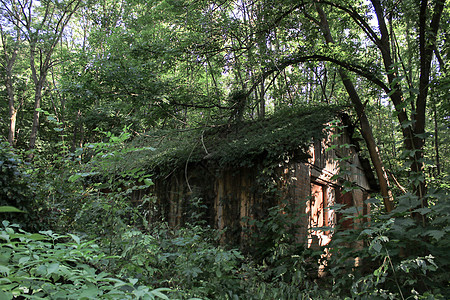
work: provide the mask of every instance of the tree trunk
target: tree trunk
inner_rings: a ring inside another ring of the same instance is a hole
[[[43,78],[45,78],[46,74],[42,69],[42,61],[39,69],[40,73],[38,74],[35,64],[36,45],[36,41],[32,40],[30,43],[30,63],[31,73],[35,88],[34,107],[33,116],[33,120],[29,142],[29,149],[31,150],[35,149],[36,140],[39,127],[39,122],[41,99],[43,84]],[[31,160],[34,156],[32,152],[31,152],[28,157]]]
[[[439,176],[441,172],[440,163],[439,143],[439,134],[437,118],[438,118],[436,105],[435,102],[433,106],[434,118],[434,139],[435,155],[436,171],[435,176]]]
[[[420,65],[419,92],[417,96],[416,103],[415,124],[413,140],[414,146],[417,154],[411,168],[413,172],[418,174],[423,173],[424,169],[423,159],[424,155],[423,150],[425,143],[424,132],[425,134],[426,116],[426,105],[429,88],[430,75],[431,71],[431,62],[434,48],[435,48],[437,34],[444,6],[444,0],[438,0],[435,5],[431,22],[429,27],[426,26],[426,21],[428,1],[422,0],[421,3],[419,17],[419,41]],[[422,200],[422,206],[426,207],[428,203],[424,197],[426,190],[426,182],[421,180],[418,184],[416,193]]]
[[[423,174],[423,148],[425,144],[424,138],[426,119],[426,102],[428,93],[432,55],[435,44],[440,21],[445,1],[441,0],[436,1],[433,9],[431,22],[429,27],[426,25],[427,19],[428,0],[422,0],[420,3],[419,16],[419,40],[420,68],[419,91],[415,105],[415,113],[411,116],[414,122],[410,122],[403,106],[404,101],[400,87],[398,74],[393,66],[390,50],[389,36],[384,18],[384,11],[380,0],[371,0],[377,17],[381,36],[379,48],[382,54],[385,69],[392,92],[390,98],[395,106],[402,129],[404,140],[405,149],[411,152],[411,171],[419,180],[413,187],[416,193],[422,200],[422,208],[427,205],[425,196],[426,190],[426,183]]]
[[[8,141],[12,148],[13,147],[15,146],[15,135],[16,125],[17,115],[17,111],[14,107],[10,107],[10,124],[8,134]]]
[[[17,110],[12,106],[11,105],[9,110],[10,112],[10,124],[8,134],[8,141],[12,148],[13,147],[15,146],[15,134],[16,126],[17,114]]]
[[[259,63],[260,71],[263,72],[264,68],[265,59],[268,51],[267,46],[267,33],[259,28],[257,34],[257,45],[259,52]],[[259,101],[258,114],[258,118],[264,118],[266,110],[265,103],[265,91],[266,87],[264,78],[260,83]],[[260,24],[265,24],[264,16],[263,12],[265,8],[266,4],[262,1],[257,3],[257,17],[256,21]]]
[[[42,83],[38,83],[35,88],[35,102],[34,107],[33,120],[30,137],[29,143],[29,147],[30,149],[34,149],[36,144],[37,135],[39,128],[40,107],[41,103],[42,93],[42,87],[43,87]],[[29,157],[32,158],[32,155]]]
[[[399,122],[401,124],[402,132],[404,138],[405,148],[409,150],[414,149],[413,141],[412,140],[414,135],[406,110],[403,105],[404,101],[403,97],[403,93],[399,84],[398,71],[394,63],[391,52],[390,37],[384,17],[384,12],[380,0],[372,0],[372,2],[376,15],[381,35],[378,46],[382,56],[383,63],[387,76],[388,82],[392,92],[391,93],[390,98],[393,103],[397,113]]]
[[[373,136],[372,128],[365,113],[365,108],[352,82],[345,71],[339,67],[338,72],[354,107],[359,119],[361,129],[361,133],[366,143],[370,156],[372,162],[375,168],[380,187],[380,191],[382,196],[386,212],[390,212],[394,208],[392,195],[389,189],[389,182],[388,177],[383,165],[376,142]],[[324,12],[319,5],[315,5],[320,18],[320,22],[326,43],[329,44],[334,43],[326,16]]]
[[[55,21],[56,26],[54,29],[55,36],[48,41],[49,46],[42,48],[37,47],[41,40],[40,31],[45,29],[43,27],[53,25],[50,23],[45,23],[53,17],[53,13],[50,13],[50,7],[48,7],[39,25],[41,28],[34,28],[33,30],[31,20],[33,18],[30,10],[28,17],[25,12],[22,12],[27,20],[26,25],[26,29],[28,33],[28,38],[30,54],[30,65],[32,78],[35,86],[35,100],[32,126],[29,143],[29,148],[34,149],[35,148],[37,136],[39,128],[39,118],[40,114],[39,110],[41,105],[42,96],[42,92],[48,72],[54,62],[52,60],[53,53],[59,41],[61,40],[64,30],[72,16],[81,4],[81,0],[72,0],[67,6],[63,7],[61,14]],[[36,67],[35,57],[38,57],[39,66]],[[29,159],[33,159],[33,155],[31,152]]]
[[[5,63],[3,66],[5,74],[5,85],[7,93],[8,99],[9,121],[8,136],[8,140],[9,144],[13,147],[15,143],[16,122],[17,118],[18,108],[15,108],[15,96],[13,82],[13,67],[16,61],[18,53],[18,48],[17,44],[14,45],[12,51],[10,58],[7,49],[7,33],[0,27],[1,42],[3,47],[3,52]],[[17,34],[19,37],[20,32],[17,30]]]
[[[9,118],[8,143],[13,147],[15,143],[15,136],[16,126],[17,114],[18,110],[14,107],[14,92],[12,84],[12,81],[8,73],[7,77],[5,85],[6,85],[7,92],[8,96]]]

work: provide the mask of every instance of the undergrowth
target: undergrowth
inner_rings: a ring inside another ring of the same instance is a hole
[[[323,277],[319,277],[317,271],[319,260],[325,249],[311,250],[296,243],[292,229],[298,220],[280,212],[278,206],[269,210],[267,217],[252,224],[255,229],[248,251],[220,243],[221,232],[205,226],[201,214],[194,214],[184,228],[170,228],[164,220],[150,223],[148,214],[155,201],[150,195],[138,203],[133,200],[134,194],[152,187],[151,175],[139,168],[127,169],[120,164],[132,151],[141,151],[141,148],[126,148],[121,145],[131,137],[124,131],[120,136],[109,136],[109,142],[92,144],[76,153],[63,153],[51,163],[37,160],[33,168],[25,164],[2,143],[2,154],[8,164],[6,168],[14,171],[1,175],[11,181],[1,181],[10,200],[14,193],[24,195],[25,206],[9,201],[2,205],[17,205],[26,212],[5,213],[10,209],[0,209],[1,216],[5,219],[13,217],[14,222],[4,221],[0,234],[0,273],[4,276],[0,281],[0,296],[5,299],[21,298],[41,299],[251,299],[445,299],[449,297],[448,274],[449,220],[448,187],[441,184],[431,185],[428,194],[429,207],[415,210],[427,219],[427,224],[418,224],[409,216],[418,199],[413,195],[407,194],[397,198],[397,208],[389,215],[373,212],[370,217],[347,215],[353,218],[370,220],[352,230],[336,231],[330,248],[331,256],[327,262]],[[27,217],[34,209],[40,226],[27,224]],[[20,182],[20,190],[11,188],[6,182]],[[355,261],[362,261],[361,267],[355,267]],[[337,213],[346,213],[335,207]]]

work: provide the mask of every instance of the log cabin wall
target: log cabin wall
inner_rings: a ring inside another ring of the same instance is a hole
[[[288,204],[291,205],[289,210],[293,214],[292,218],[298,221],[293,225],[296,227],[295,238],[296,242],[301,243],[305,243],[308,232],[308,227],[307,202],[310,196],[310,186],[311,180],[310,167],[308,164],[300,162],[288,162],[279,167],[276,172],[277,176],[278,189],[281,191],[281,195],[276,204],[283,206]]]
[[[215,186],[214,208],[215,214],[215,221],[216,227],[220,230],[225,230],[222,241],[233,244],[245,244],[246,234],[246,230],[248,227],[247,219],[257,219],[262,218],[264,213],[269,207],[274,205],[274,203],[269,203],[262,197],[257,188],[256,179],[258,175],[255,169],[245,168],[240,168],[236,169],[230,169],[221,171],[219,176],[216,181]]]
[[[194,167],[191,166],[189,173],[183,172],[175,172],[169,176],[156,179],[153,191],[156,197],[156,202],[157,212],[150,221],[164,220],[170,227],[175,228],[182,226],[189,220],[201,218],[207,225],[214,226],[214,209],[213,205],[214,199],[214,185],[216,181],[216,175],[210,172],[203,167],[198,166]]]

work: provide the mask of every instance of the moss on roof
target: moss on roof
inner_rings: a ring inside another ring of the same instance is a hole
[[[251,166],[257,164],[269,165],[294,156],[299,157],[304,155],[314,139],[319,139],[323,137],[326,123],[336,118],[342,108],[334,106],[308,106],[281,110],[264,119],[253,121],[244,121],[238,124],[218,124],[196,129],[179,131],[154,131],[134,142],[141,146],[151,146],[156,150],[142,152],[132,159],[131,163],[159,173],[163,175],[171,172],[175,169],[184,168],[187,163],[197,163],[201,161],[206,161],[214,163],[220,168],[242,166]]]

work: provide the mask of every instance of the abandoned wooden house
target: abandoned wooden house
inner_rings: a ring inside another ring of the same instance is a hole
[[[156,151],[142,161],[155,174],[153,193],[156,198],[157,213],[152,218],[163,218],[172,227],[181,226],[191,218],[196,217],[215,228],[223,230],[226,243],[245,244],[254,221],[266,218],[270,208],[278,206],[280,213],[291,214],[296,224],[295,240],[309,247],[328,245],[338,221],[344,227],[349,228],[355,225],[352,220],[341,220],[333,208],[337,203],[354,208],[354,214],[367,215],[369,208],[364,202],[376,186],[368,161],[360,158],[358,146],[351,139],[351,127],[335,126],[331,124],[343,125],[342,120],[337,123],[329,123],[339,118],[339,108],[322,107],[293,109],[277,113],[267,119],[232,125],[227,124],[211,126],[207,129],[182,132],[183,138],[159,134],[152,135],[141,143],[155,145]]]

